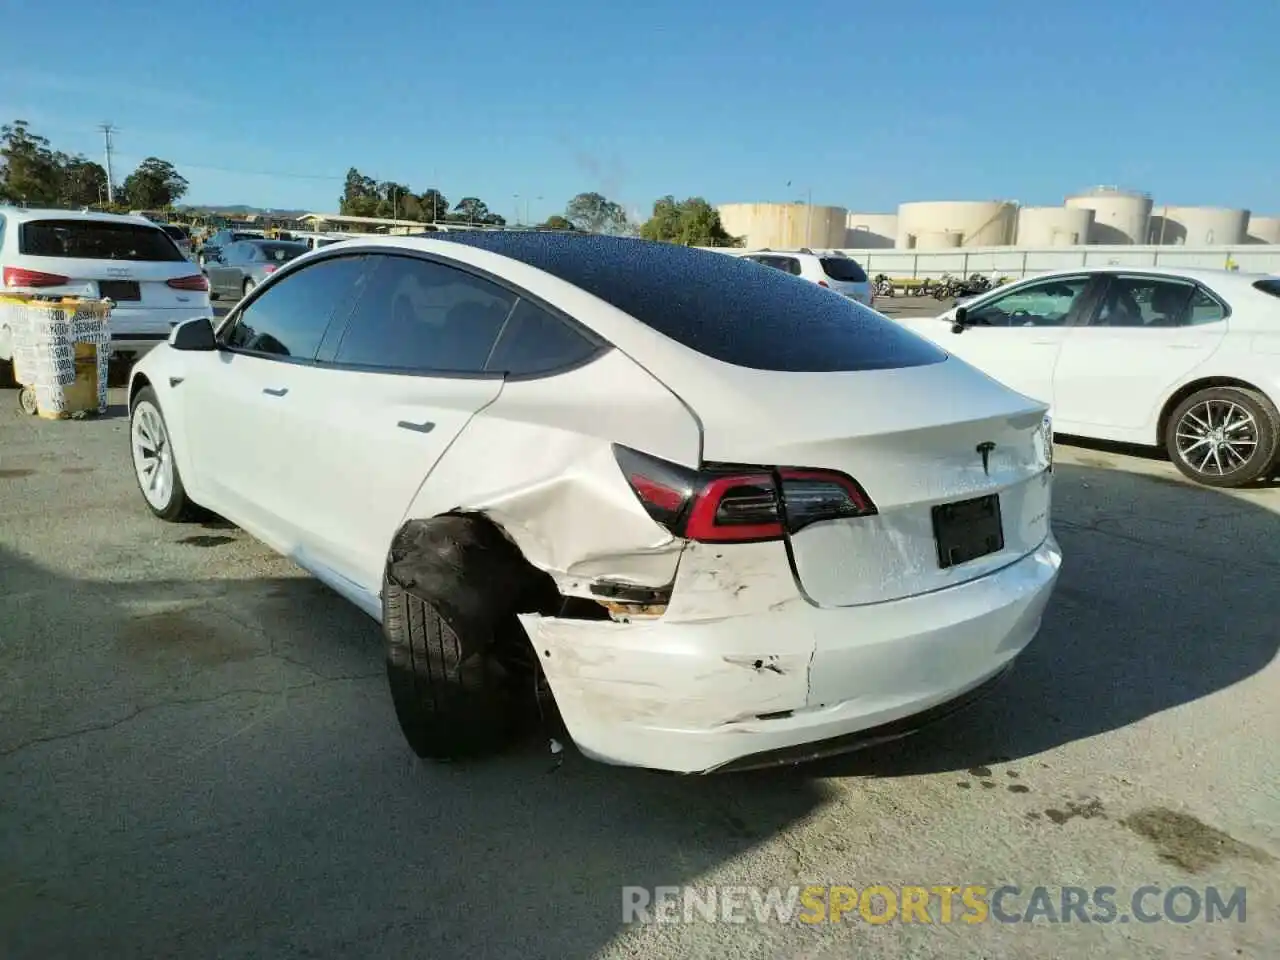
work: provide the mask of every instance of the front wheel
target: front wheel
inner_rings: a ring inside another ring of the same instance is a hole
[[[148,386],[139,391],[131,406],[130,419],[130,444],[137,482],[150,511],[163,520],[177,522],[190,518],[196,511],[195,504],[187,497],[173,452],[166,422],[153,389]]]
[[[1227,488],[1240,486],[1265,477],[1275,463],[1280,445],[1280,414],[1265,396],[1253,390],[1234,387],[1216,387],[1199,391],[1182,401],[1169,417],[1165,433],[1166,451],[1180,472],[1196,482],[1213,487]]]

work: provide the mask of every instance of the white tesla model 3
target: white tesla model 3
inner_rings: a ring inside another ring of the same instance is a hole
[[[163,520],[183,520],[197,505],[219,513],[299,564],[382,623],[392,695],[404,735],[420,757],[474,756],[501,746],[521,721],[520,694],[542,682],[581,752],[602,761],[694,773],[803,759],[900,736],[967,703],[990,688],[1036,635],[1062,560],[1050,527],[1052,441],[1045,408],[850,299],[786,274],[711,252],[638,240],[553,233],[493,232],[350,241],[296,258],[245,298],[216,328],[206,320],[185,323],[135,368],[130,386],[132,460],[148,507]]]

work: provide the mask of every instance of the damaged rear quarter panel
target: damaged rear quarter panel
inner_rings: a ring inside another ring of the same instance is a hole
[[[672,537],[649,517],[623,476],[611,449],[618,442],[680,464],[696,466],[700,453],[700,427],[690,410],[657,380],[618,350],[611,350],[589,364],[556,376],[506,382],[498,398],[472,420],[419,490],[405,518],[428,518],[454,509],[486,513],[508,534],[531,563],[549,573],[566,595],[588,595],[591,581],[604,578],[654,588],[671,583],[685,542]]]

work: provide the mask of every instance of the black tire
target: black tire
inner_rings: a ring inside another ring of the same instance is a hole
[[[1276,464],[1280,448],[1280,413],[1267,397],[1257,391],[1238,387],[1213,387],[1199,391],[1186,398],[1172,410],[1165,427],[1164,444],[1167,455],[1183,475],[1200,484],[1218,488],[1232,488],[1251,483],[1267,476]],[[1253,442],[1252,455],[1234,467],[1217,472],[1215,468],[1206,472],[1190,461],[1198,458],[1184,452],[1179,436],[1186,437],[1195,424],[1187,416],[1205,403],[1233,404],[1246,411],[1252,419],[1253,428],[1236,435],[1249,437]],[[1190,427],[1182,429],[1184,420],[1189,420]]]
[[[187,496],[176,460],[171,459],[172,479],[168,487],[168,497],[157,504],[148,495],[138,469],[133,451],[135,418],[148,408],[153,409],[160,419],[166,436],[165,442],[169,444],[169,429],[153,387],[145,386],[131,399],[129,435],[131,462],[135,464],[134,474],[145,504],[154,515],[167,522],[183,522],[197,518],[200,514],[200,508]]]
[[[468,759],[495,753],[510,744],[528,718],[538,676],[536,656],[515,614],[548,603],[546,590],[558,597],[548,577],[528,565],[517,548],[492,525],[468,517],[448,516],[403,530],[393,544],[383,585],[383,629],[386,641],[388,680],[400,728],[417,756],[440,761]]]

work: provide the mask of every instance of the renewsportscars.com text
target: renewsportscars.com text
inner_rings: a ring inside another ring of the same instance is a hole
[[[1143,886],[1126,891],[1113,887],[982,885],[893,886],[875,885],[865,887],[812,885],[801,887],[690,886],[622,887],[623,923],[696,923],[703,922],[781,924],[869,923],[950,924],[1019,923],[1205,923],[1246,921],[1246,890],[1242,887]]]

